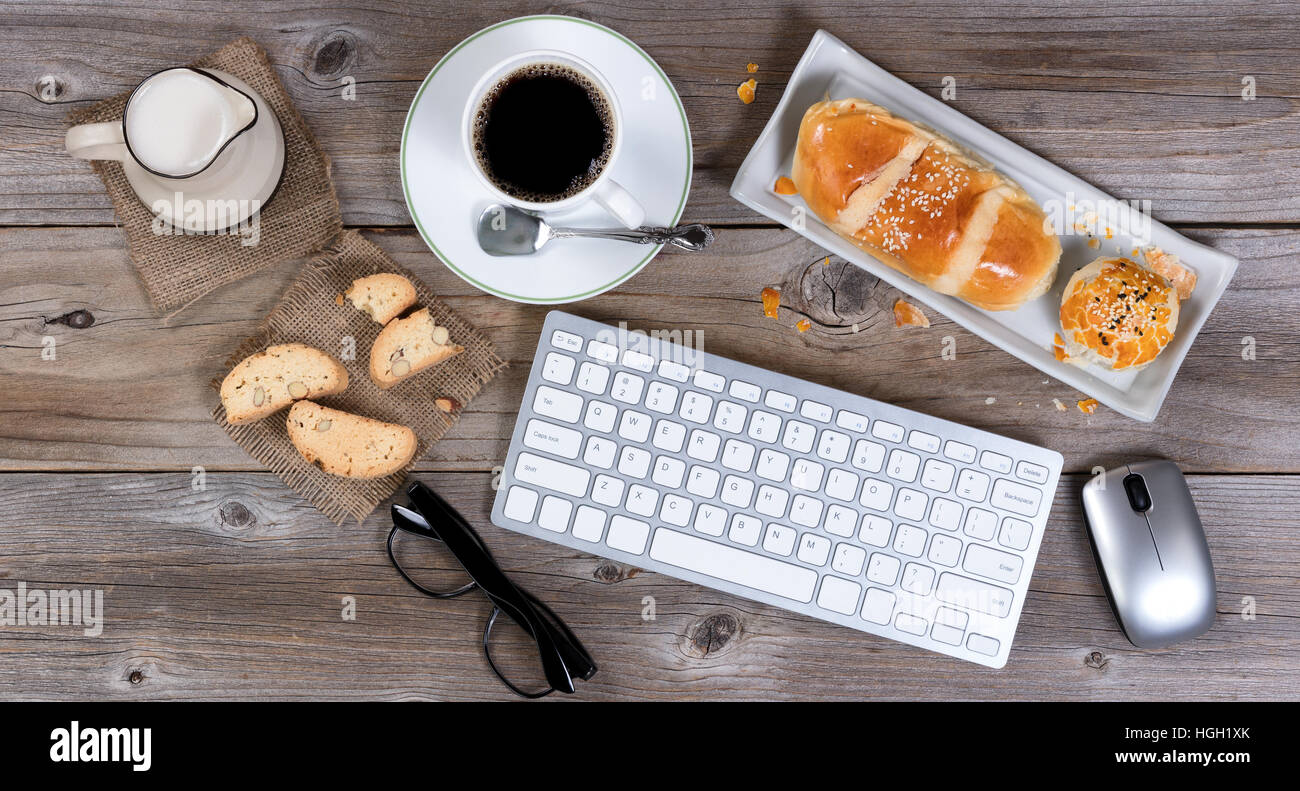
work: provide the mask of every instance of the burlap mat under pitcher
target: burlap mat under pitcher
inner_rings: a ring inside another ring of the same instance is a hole
[[[136,196],[117,161],[95,161],[90,164],[105,185],[127,239],[130,256],[155,307],[162,313],[180,308],[220,286],[287,259],[300,258],[322,250],[342,229],[339,207],[323,153],[280,82],[260,45],[244,36],[192,65],[217,69],[235,75],[260,94],[275,113],[283,129],[286,150],[284,172],[278,189],[260,212],[260,237],[255,245],[243,245],[239,234],[222,233],[205,235],[157,234],[153,231],[154,214]],[[129,91],[68,115],[70,125],[121,120]]]
[[[254,336],[246,340],[226,362],[227,371],[242,359],[270,345],[296,341],[318,348],[339,359],[348,371],[349,385],[343,393],[318,399],[323,405],[412,428],[420,444],[411,464],[423,457],[459,416],[446,413],[435,404],[436,397],[451,396],[463,407],[505,366],[486,337],[435,298],[427,286],[354,231],[346,231],[328,250],[308,263]],[[347,302],[336,304],[337,296],[346,291],[354,279],[379,272],[397,272],[415,284],[419,306],[428,306],[437,324],[449,327],[451,340],[465,347],[465,352],[383,391],[368,376],[369,351],[382,326]],[[353,480],[327,474],[303,459],[287,436],[285,410],[254,423],[232,426],[225,419],[225,410],[219,403],[212,416],[242,448],[337,523],[350,515],[360,521],[400,486],[410,466],[395,474],[371,481]],[[347,335],[355,339],[354,359],[342,359],[343,342]],[[211,383],[219,391],[221,378]]]

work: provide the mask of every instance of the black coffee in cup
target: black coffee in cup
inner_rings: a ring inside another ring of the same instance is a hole
[[[609,101],[591,78],[563,64],[539,62],[520,67],[502,78],[484,95],[475,113],[472,139],[479,166],[491,182],[504,193],[520,200],[537,203],[558,202],[579,193],[595,181],[607,165],[614,142],[613,111]]]

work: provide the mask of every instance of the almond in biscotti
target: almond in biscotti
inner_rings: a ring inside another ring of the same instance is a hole
[[[371,348],[369,369],[371,378],[378,387],[386,389],[419,372],[463,352],[465,348],[452,342],[448,327],[437,325],[426,307],[406,318],[390,321],[379,334]]]
[[[298,399],[336,394],[347,388],[348,375],[341,363],[322,351],[303,344],[291,343],[271,346],[242,360],[223,380],[220,392],[228,423],[237,425],[256,421],[276,412]]]
[[[356,309],[368,315],[380,324],[386,324],[399,315],[416,302],[417,296],[413,285],[407,278],[391,273],[379,273],[354,280],[351,286],[344,295]]]
[[[418,444],[414,432],[406,426],[388,423],[322,406],[311,401],[305,400],[295,403],[288,413],[286,424],[289,437],[303,458],[326,473],[356,479],[372,479],[386,476],[402,470],[413,457]]]

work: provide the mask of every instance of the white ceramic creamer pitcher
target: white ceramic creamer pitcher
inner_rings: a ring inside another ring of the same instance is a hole
[[[156,73],[142,81],[129,96],[121,121],[80,125],[69,130],[64,141],[68,152],[76,158],[120,161],[129,183],[146,206],[171,225],[197,232],[216,232],[244,222],[257,213],[270,198],[280,180],[284,164],[284,138],[277,119],[263,99],[239,79],[220,71],[176,66]]]

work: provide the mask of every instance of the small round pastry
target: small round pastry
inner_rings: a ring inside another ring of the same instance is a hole
[[[1066,353],[1072,358],[1089,362],[1114,371],[1139,369],[1153,362],[1175,335],[1179,313],[1179,301],[1175,289],[1164,277],[1133,261],[1123,258],[1101,257],[1075,272],[1064,289],[1060,311],[1060,320]]]

